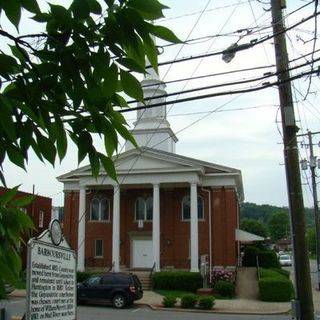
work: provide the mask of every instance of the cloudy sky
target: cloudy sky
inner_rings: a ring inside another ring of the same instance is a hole
[[[176,153],[241,169],[243,177],[246,201],[287,206],[286,184],[283,160],[280,116],[278,110],[278,95],[276,87],[251,93],[192,101],[187,103],[177,103],[167,107],[168,119],[179,140]],[[167,61],[222,50],[234,43],[247,32],[236,32],[242,29],[253,30],[250,34],[242,38],[238,44],[247,43],[254,39],[259,39],[271,33],[271,15],[268,5],[252,0],[194,0],[163,1],[171,8],[165,11],[166,17],[157,23],[171,28],[183,40],[216,35],[215,37],[198,40],[182,47],[178,45],[164,48],[164,52],[159,56],[159,61]],[[272,41],[268,41],[249,50],[239,52],[230,63],[226,64],[219,55],[203,59],[197,59],[160,68],[160,78],[166,81],[259,66],[269,66],[275,63]],[[32,154],[26,172],[6,162],[5,173],[10,186],[22,184],[21,189],[31,193],[33,183],[37,193],[52,197],[55,205],[63,205],[63,185],[56,180],[57,176],[77,167],[77,151],[70,143],[67,155],[62,163],[57,162],[54,168],[48,163],[43,164]],[[294,96],[297,122],[301,133],[307,130],[320,131],[319,82],[318,77],[313,77],[310,93],[305,101],[304,96],[307,89],[308,80],[303,78],[294,82]],[[312,51],[314,24],[312,20],[287,33],[287,42],[290,59],[294,59]],[[266,71],[274,71],[273,66],[265,70],[258,70],[177,83],[167,85],[167,92],[174,92],[198,87],[259,77]],[[300,0],[290,0],[284,13],[287,27],[313,13],[314,7],[310,5],[294,13],[294,11],[309,2]],[[214,89],[181,95],[180,98],[213,92],[233,90],[262,84],[256,83]],[[20,28],[26,33],[39,31],[39,26],[33,24],[25,17]],[[311,195],[308,185],[304,185],[305,204],[311,207]],[[131,128],[136,116],[134,112],[127,116]],[[2,24],[14,32],[12,26],[1,17]],[[301,147],[300,152],[302,158],[306,157],[307,149]],[[305,59],[301,58],[291,65],[304,64]],[[320,157],[320,148],[315,145],[315,153]],[[310,173],[303,172],[303,184]],[[320,135],[314,137],[315,143],[319,143]],[[294,74],[308,69],[298,69]],[[58,4],[66,1],[53,1]],[[159,46],[166,43],[159,41]],[[267,81],[275,81],[274,77]],[[171,100],[179,98],[175,95]]]

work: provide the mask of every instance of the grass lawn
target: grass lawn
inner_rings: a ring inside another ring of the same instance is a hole
[[[153,291],[161,295],[166,296],[172,296],[176,298],[181,298],[183,295],[188,294],[194,294],[194,292],[178,290],[169,290],[157,289]],[[236,297],[223,297],[217,294],[214,294],[215,299],[219,300],[224,299],[236,299]]]

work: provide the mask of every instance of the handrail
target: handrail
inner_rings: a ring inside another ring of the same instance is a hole
[[[155,261],[152,267],[149,275],[149,279],[152,280],[152,276],[156,266],[156,262]]]
[[[114,268],[115,263],[113,262],[112,264],[107,271],[107,272],[111,272]]]
[[[260,270],[259,263],[259,258],[257,254],[256,256],[256,260],[257,270],[258,280],[260,280],[260,271],[259,268]]]

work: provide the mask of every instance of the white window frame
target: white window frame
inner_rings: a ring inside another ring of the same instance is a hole
[[[93,197],[90,203],[90,221],[99,222],[110,222],[110,199],[106,197]],[[98,207],[98,219],[93,219],[92,210],[92,204],[94,200],[96,200],[99,202]],[[106,204],[108,209],[108,219],[102,219],[102,201],[103,201],[106,200]]]
[[[39,210],[39,217],[38,228],[43,228],[44,226],[44,212],[43,210]]]
[[[140,196],[136,198],[134,206],[134,221],[137,222],[140,220],[144,221],[145,222],[152,222],[153,220],[153,214],[151,220],[147,219],[147,201],[148,199],[152,199],[152,213],[153,211],[153,196],[150,196],[146,199]],[[137,202],[139,199],[143,200],[143,219],[137,219]]]
[[[104,257],[103,252],[104,254],[104,246],[103,239],[95,239],[95,246],[94,257],[97,258],[102,258]],[[97,241],[101,241],[101,247],[102,255],[97,255]]]
[[[197,209],[198,221],[203,221],[205,220],[204,209],[204,198],[202,196],[198,195],[197,197],[197,201],[202,201],[202,214],[200,218],[199,219],[198,204],[197,202]],[[181,203],[181,221],[188,222],[190,222],[190,219],[185,219],[184,217],[184,213],[183,209],[184,207],[183,205],[184,199],[189,198],[190,200],[190,196],[188,195],[186,195],[182,198]],[[190,201],[190,218],[191,216],[191,199]]]

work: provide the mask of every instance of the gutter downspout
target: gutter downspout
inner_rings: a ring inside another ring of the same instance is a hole
[[[211,215],[212,217],[211,204],[211,189],[209,190],[202,188],[201,189],[201,190],[208,193],[209,203],[208,202],[209,212],[209,250],[209,280],[210,284],[212,280],[212,242],[212,222]]]

